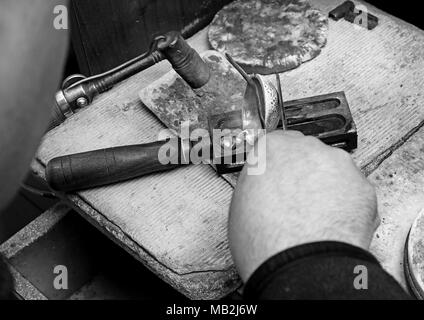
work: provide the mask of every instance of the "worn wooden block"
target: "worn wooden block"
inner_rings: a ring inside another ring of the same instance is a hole
[[[369,176],[369,180],[377,187],[377,192],[381,225],[377,231],[373,241],[371,250],[376,256],[389,273],[390,273],[405,286],[404,269],[404,248],[409,231],[415,219],[424,208],[424,128],[422,128],[402,146],[398,149],[386,160],[381,165],[378,169]]]
[[[64,219],[71,210],[68,206],[61,204],[57,204],[42,214],[29,224],[15,234],[0,246],[0,252],[5,258],[14,279],[15,285],[15,294],[20,298],[27,300],[46,300],[47,296],[36,287],[34,283],[38,276],[32,277],[32,282],[18,269],[28,267],[28,263],[32,263],[31,259],[24,259],[24,263],[16,263],[16,258],[24,251],[28,251],[32,250],[32,246],[45,236],[59,223]],[[36,270],[32,269],[39,275],[43,273],[43,269],[49,266],[48,264]],[[44,252],[40,250],[33,257],[41,256]]]
[[[89,220],[163,279],[191,298],[218,298],[232,291],[240,284],[232,263],[227,241],[227,220],[232,188],[225,180],[217,176],[210,166],[194,166],[162,174],[157,174],[121,184],[65,196],[67,200]],[[385,160],[422,126],[424,119],[424,96],[422,92],[424,81],[424,32],[368,5],[371,12],[380,18],[380,25],[372,31],[356,27],[347,21],[330,22],[328,45],[316,59],[282,75],[283,91],[286,100],[345,90],[359,133],[359,148],[353,155],[358,164],[369,174],[376,170]],[[143,105],[137,94],[149,84],[170,70],[169,64],[165,62],[131,78],[100,97],[88,108],[75,115],[58,128],[47,134],[37,155],[33,168],[40,176],[44,175],[44,167],[48,160],[56,156],[106,147],[147,142],[155,139],[163,126]],[[382,215],[392,222],[385,228],[406,229],[405,216],[412,217],[420,203],[416,199],[422,179],[412,177],[405,161],[392,163],[401,167],[397,179],[402,182],[412,178],[405,193],[387,183],[387,175],[378,183]],[[374,241],[373,250],[396,277],[401,279],[400,268],[394,267],[398,261],[403,232],[387,233]],[[207,30],[203,30],[189,41],[200,53],[209,49],[206,37]],[[317,0],[314,5],[327,13],[343,1]]]
[[[206,166],[184,168],[168,173],[154,175],[122,184],[92,190],[66,197],[71,200],[75,207],[127,250],[161,277],[191,298],[215,298],[225,295],[239,286],[239,280],[233,267],[226,237],[226,229],[228,209],[231,198],[232,187],[217,175],[211,167]],[[37,158],[39,164],[45,165],[47,160],[60,154],[65,154],[111,146],[140,143],[156,140],[158,134],[164,127],[148,109],[143,106],[138,96],[140,90],[170,70],[170,66],[166,61],[156,66],[120,85],[108,94],[101,97],[92,106],[77,114],[60,127],[49,133],[39,151]],[[206,43],[203,33],[191,40],[191,44]],[[44,175],[43,170],[35,170]]]

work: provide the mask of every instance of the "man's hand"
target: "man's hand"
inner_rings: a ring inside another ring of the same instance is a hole
[[[249,176],[245,167],[241,175],[232,200],[229,228],[230,245],[235,263],[243,280],[246,281],[260,265],[273,256],[287,249],[307,243],[323,241],[338,241],[357,246],[368,250],[375,230],[378,224],[377,205],[375,190],[355,165],[349,154],[341,150],[327,146],[315,138],[303,136],[300,132],[285,132],[279,131],[267,135],[266,173],[258,176]]]

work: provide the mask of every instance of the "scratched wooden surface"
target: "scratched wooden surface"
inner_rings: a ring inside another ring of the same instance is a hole
[[[421,128],[412,136],[388,158],[369,177],[370,181],[377,186],[377,194],[379,201],[379,213],[382,221],[380,226],[375,235],[371,249],[382,264],[398,281],[405,285],[404,268],[404,247],[410,229],[415,220],[424,209],[424,128]],[[421,270],[421,276],[424,281],[424,270]],[[424,234],[421,234],[422,239]]]
[[[331,22],[328,43],[320,56],[297,69],[282,75],[284,99],[292,99],[337,91],[345,91],[359,132],[359,148],[352,156],[378,187],[380,211],[383,223],[375,238],[372,249],[386,268],[398,279],[404,281],[401,265],[403,247],[408,227],[423,206],[423,166],[422,146],[424,132],[420,130],[424,120],[424,97],[422,91],[424,80],[424,32],[368,5],[369,10],[380,17],[380,26],[373,31],[358,28],[345,21]],[[226,236],[228,211],[232,190],[231,185],[215,174],[211,167],[193,166],[162,174],[157,174],[117,185],[88,191],[65,197],[83,215],[163,279],[191,298],[207,299],[221,297],[235,289],[240,284],[231,260]],[[138,96],[139,91],[170,70],[170,66],[165,62],[131,78],[100,97],[88,108],[71,117],[61,126],[46,135],[32,168],[43,178],[46,161],[56,156],[106,147],[147,142],[155,139],[162,125],[143,105]],[[209,49],[205,29],[190,39],[190,43],[201,52]],[[313,3],[326,12],[342,2],[338,0],[318,0]]]

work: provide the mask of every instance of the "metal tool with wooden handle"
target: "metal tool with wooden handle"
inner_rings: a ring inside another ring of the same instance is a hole
[[[53,190],[60,191],[69,191],[80,190],[120,182],[151,173],[167,171],[188,163],[184,157],[190,152],[191,144],[182,142],[180,138],[173,138],[171,139],[145,144],[119,147],[99,150],[59,157],[52,160],[48,163],[46,170],[46,178],[49,185]],[[177,159],[169,163],[165,163],[160,159],[161,149],[166,147],[167,154],[167,159]]]
[[[73,114],[78,109],[86,107],[93,101],[94,97],[109,90],[118,83],[144,70],[165,59],[169,61],[177,73],[193,88],[199,88],[205,85],[209,80],[210,76],[210,72],[207,66],[199,55],[182,37],[180,33],[172,31],[163,35],[156,37],[152,43],[150,51],[102,74],[97,75],[87,78],[82,75],[74,75],[67,78],[62,85],[62,88],[56,93],[54,106],[52,112],[52,118],[48,130],[52,129],[62,123],[65,119]]]
[[[201,142],[193,142],[177,138],[173,141],[158,141],[150,144],[130,146],[93,151],[56,158],[49,162],[46,169],[47,182],[52,189],[58,191],[75,191],[119,182],[159,171],[167,171],[184,164],[188,164],[192,146],[202,142],[202,151],[207,147],[209,152],[202,152],[202,154],[216,154],[212,143],[213,139],[211,135],[206,139],[201,139]],[[245,127],[247,122],[251,123],[255,122],[257,127],[262,128],[265,123],[272,126],[265,129],[275,130],[281,119],[280,113],[282,104],[282,98],[269,99],[271,87],[275,92],[275,97],[278,97],[277,91],[271,84],[267,85],[261,77],[256,75],[251,78],[247,75],[243,74],[248,84],[245,95],[245,110],[230,114],[237,118],[237,128],[250,129]],[[231,163],[231,150],[229,150],[230,163],[223,159],[229,155],[219,152],[218,158],[222,156],[222,159],[201,159],[206,160],[218,160],[220,164],[225,163],[224,167],[216,165],[218,173],[240,171],[244,163]],[[161,159],[161,148],[170,145],[168,159],[178,159],[171,164],[165,164]],[[226,114],[218,115],[219,119],[227,119],[231,116]],[[270,114],[270,109],[274,113],[278,113],[274,118]],[[214,127],[209,129],[211,134],[213,130],[218,128]],[[244,158],[246,150],[240,155]],[[256,119],[251,115],[256,113]],[[236,64],[237,69],[242,70]],[[245,114],[249,114],[248,120]],[[226,127],[220,130],[230,129]],[[218,144],[220,151],[222,146]],[[226,121],[217,121],[223,123]]]
[[[190,154],[191,142],[170,144],[180,146],[170,150],[170,158],[182,159],[184,161],[176,161],[172,164],[164,164],[159,158],[160,149],[170,141],[159,141],[149,144],[107,149],[65,156],[53,159],[48,164],[46,170],[46,176],[48,184],[53,190],[62,191],[73,191],[115,183],[159,171],[165,171],[189,162],[181,157]],[[167,49],[166,53],[172,55],[167,59],[174,61],[173,66],[192,88],[197,88],[201,84],[206,84],[206,80],[209,79],[209,68],[198,55],[186,49],[186,54],[179,49],[175,51]],[[249,119],[249,122],[257,122],[257,126],[262,128],[264,119],[268,118],[265,110],[280,110],[275,106],[267,109],[264,104],[269,99],[264,99],[264,81],[260,80],[260,76],[251,77],[243,73],[248,85],[245,96],[246,104],[246,109],[257,115],[257,119]],[[204,146],[210,150],[204,154],[213,154],[211,135]],[[280,119],[279,114],[272,124],[272,131],[276,128]],[[240,111],[238,116],[242,128],[244,113]],[[240,72],[241,68],[236,65],[230,57],[228,57],[233,64]],[[269,102],[275,104],[279,103],[278,99]],[[181,75],[181,67],[184,67],[184,71]],[[221,81],[219,78],[213,81]],[[241,164],[237,164],[237,169]],[[262,120],[259,114],[263,116]],[[226,117],[225,114],[220,116]]]
[[[195,141],[183,143],[178,137],[170,140],[160,141],[143,145],[127,146],[88,152],[61,157],[51,160],[48,164],[46,170],[47,181],[53,190],[67,192],[87,189],[123,181],[156,172],[171,170],[189,162],[187,156],[196,145]],[[345,96],[343,92],[339,92],[326,95],[285,102],[285,113],[287,117],[287,129],[300,131],[305,134],[317,137],[329,145],[345,149],[349,151],[357,148],[357,134],[354,122]],[[165,145],[169,146],[167,159],[177,159],[178,161],[166,164],[160,158],[160,151]],[[242,165],[230,166],[223,167],[224,170],[237,171],[241,170]],[[210,155],[214,154],[211,146],[207,144],[207,140],[202,140],[203,147],[211,148]],[[283,123],[280,123],[279,128],[283,129]],[[215,120],[220,123],[220,118]],[[222,118],[228,117],[222,114]]]
[[[226,57],[246,80],[247,86],[242,110],[227,112],[208,116],[209,134],[206,145],[202,145],[202,151],[208,148],[210,152],[201,152],[212,157],[208,161],[215,163],[218,174],[240,171],[244,164],[243,160],[248,150],[237,147],[240,140],[240,128],[242,133],[250,136],[250,129],[260,129],[275,130],[279,124],[282,129],[299,130],[308,135],[313,135],[319,137],[326,143],[348,149],[356,148],[356,131],[344,93],[338,93],[296,101],[283,103],[280,80],[277,75],[277,88],[257,74],[250,78],[230,57]],[[184,142],[176,138],[176,143],[170,143],[176,147],[169,149],[169,159],[178,159],[170,163],[164,163],[160,158],[160,150],[166,145],[168,141],[160,141],[144,145],[129,146],[95,151],[61,157],[51,160],[47,166],[47,181],[52,189],[59,191],[75,191],[114,183],[156,172],[170,170],[184,164],[188,164],[192,147],[198,149],[198,142]],[[216,140],[213,133],[215,129],[223,131],[230,130],[231,146],[237,146],[226,155],[221,152],[229,140]],[[221,78],[211,77],[216,81],[221,81]],[[254,140],[245,137],[246,141]],[[187,137],[180,137],[187,141]]]

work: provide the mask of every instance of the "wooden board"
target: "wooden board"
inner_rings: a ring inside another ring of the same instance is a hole
[[[378,169],[369,176],[369,180],[377,186],[377,191],[379,212],[381,219],[381,224],[375,235],[371,249],[376,256],[388,272],[392,274],[398,281],[406,287],[404,272],[404,249],[407,237],[414,221],[417,217],[424,209],[424,128],[421,128],[416,134],[412,136],[386,160],[381,165]]]
[[[193,166],[167,173],[154,175],[122,184],[88,191],[65,197],[84,216],[163,279],[191,298],[205,299],[222,297],[233,290],[240,284],[232,263],[226,236],[228,211],[232,190],[231,186],[208,166]],[[380,25],[373,31],[355,27],[347,21],[330,21],[329,43],[318,58],[282,75],[283,91],[286,100],[345,90],[359,133],[359,147],[353,157],[368,175],[374,172],[397,149],[422,126],[424,118],[424,96],[422,92],[424,81],[424,32],[410,25],[369,6],[370,11],[380,17]],[[169,64],[164,62],[131,78],[100,97],[88,108],[75,115],[64,124],[46,135],[34,163],[34,169],[40,176],[44,175],[43,167],[48,160],[56,156],[106,147],[154,141],[163,126],[143,105],[138,97],[139,91],[171,69]],[[384,227],[400,230],[375,239],[373,250],[396,277],[402,279],[401,268],[396,268],[408,219],[404,220],[404,216],[413,217],[416,207],[410,205],[419,194],[422,180],[411,179],[405,193],[391,186],[384,174],[384,180],[374,180],[379,189],[381,214],[390,222]],[[202,30],[189,41],[200,53],[209,49],[206,39],[207,30]],[[391,164],[403,167],[396,179],[407,181],[411,176],[405,159]],[[317,0],[314,5],[327,12],[343,1]],[[404,197],[397,202],[395,197]]]

